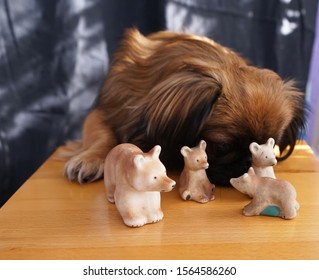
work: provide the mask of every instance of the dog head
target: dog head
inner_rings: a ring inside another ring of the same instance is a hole
[[[274,72],[249,66],[244,66],[235,70],[227,69],[214,72],[210,69],[210,74],[204,72],[203,68],[196,72],[187,72],[174,75],[166,83],[154,88],[156,103],[150,102],[146,110],[147,121],[148,125],[146,129],[149,139],[154,143],[159,142],[164,146],[163,150],[168,151],[163,160],[167,163],[176,164],[177,155],[175,151],[176,147],[198,144],[199,139],[204,139],[207,143],[207,153],[210,167],[207,171],[210,180],[217,185],[229,185],[229,179],[240,176],[247,171],[251,164],[251,154],[248,146],[252,142],[265,143],[270,136],[276,140],[284,157],[289,156],[293,149],[301,128],[304,123],[304,104],[302,94],[294,87],[292,82],[285,82]]]
[[[184,145],[195,145],[201,138],[207,142],[207,153],[209,161],[208,178],[217,185],[229,185],[229,179],[240,176],[247,171],[251,164],[251,154],[248,146],[252,142],[265,143],[270,136],[278,143],[283,158],[288,157],[293,150],[301,128],[304,123],[304,104],[302,94],[294,87],[292,82],[284,82],[274,72],[247,66],[239,68],[234,74],[230,70],[220,71],[212,77],[193,72],[179,74],[173,77],[171,83],[167,83],[161,88],[155,88],[157,101],[155,107],[148,105],[154,109],[147,109],[147,134],[152,143],[160,143],[166,152],[163,159],[166,164],[171,163],[175,165],[179,157],[175,150]]]

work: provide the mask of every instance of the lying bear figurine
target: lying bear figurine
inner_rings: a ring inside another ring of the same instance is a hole
[[[147,153],[143,153],[135,144],[121,144],[112,149],[106,157],[104,169],[104,181],[107,192],[108,201],[115,204],[126,225],[132,227],[139,227],[149,223],[154,223],[163,219],[163,213],[160,205],[161,197],[160,192],[166,192],[170,191],[175,187],[176,183],[166,175],[166,170],[159,158],[161,147],[157,145]]]
[[[277,215],[284,219],[292,219],[296,217],[299,208],[299,204],[296,200],[296,190],[290,183],[284,180],[269,178],[271,177],[261,177],[256,175],[253,168],[250,167],[249,171],[240,177],[231,179],[230,182],[235,189],[253,198],[251,202],[244,207],[243,213],[245,216],[262,215],[262,214],[267,215],[267,212],[272,213],[269,207],[274,208],[279,210]],[[269,215],[273,217],[273,214]]]
[[[207,161],[207,155],[205,151],[206,147],[206,142],[202,139],[197,147],[191,148],[185,146],[181,148],[181,153],[184,157],[184,168],[180,176],[179,183],[180,185],[179,190],[181,197],[185,200],[191,200],[196,201],[201,203],[205,203],[211,200],[215,199],[213,192],[215,185],[210,183],[205,171],[209,165]]]
[[[265,144],[259,145],[258,143],[254,142],[250,144],[249,148],[252,155],[252,167],[253,167],[256,174],[257,175],[263,177],[267,177],[276,178],[274,172],[273,166],[277,164],[277,161],[274,149],[275,141],[273,138],[269,138]]]

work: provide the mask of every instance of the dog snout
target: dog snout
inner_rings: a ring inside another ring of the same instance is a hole
[[[246,172],[247,172],[252,163],[251,158],[250,156],[244,156],[239,160],[234,162],[230,162],[221,164],[216,163],[210,164],[210,166],[207,171],[207,175],[210,181],[216,185],[219,186],[231,186],[230,181],[231,178],[236,178],[242,175]]]
[[[244,169],[248,170],[251,166],[252,165],[252,161],[251,157],[247,157],[246,159],[245,157],[244,163],[244,167],[243,165]]]

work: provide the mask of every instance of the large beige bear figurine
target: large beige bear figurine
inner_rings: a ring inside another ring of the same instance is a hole
[[[299,208],[299,204],[296,200],[296,190],[290,183],[284,180],[269,178],[271,177],[261,177],[256,175],[253,168],[250,166],[249,172],[237,178],[233,178],[229,181],[237,190],[253,198],[251,202],[244,207],[243,214],[246,216],[262,215],[263,211],[268,210],[266,209],[277,207],[279,211],[277,215],[269,214],[269,216],[279,216],[284,219],[292,219],[296,217]],[[266,212],[264,215],[268,215]]]
[[[251,152],[252,156],[252,168],[253,166],[255,172],[258,176],[276,178],[274,172],[273,166],[277,164],[277,161],[274,149],[275,141],[273,138],[269,138],[265,144],[259,145],[258,143],[254,142],[250,144],[249,148]]]
[[[115,204],[126,225],[132,227],[139,227],[149,223],[154,223],[163,219],[163,214],[160,203],[161,199],[161,192],[167,192],[172,190],[176,185],[175,181],[171,179],[167,176],[165,167],[162,163],[159,158],[161,147],[157,145],[147,153],[143,153],[135,144],[121,144],[112,149],[106,157],[104,171],[104,181],[107,192],[108,201]]]
[[[181,148],[181,153],[184,158],[184,168],[180,176],[179,183],[180,185],[179,190],[181,197],[185,200],[191,200],[196,201],[201,203],[205,203],[211,200],[215,199],[213,192],[215,185],[210,183],[205,171],[209,166],[207,159],[207,155],[205,151],[206,147],[206,142],[203,140],[201,140],[198,146],[191,148],[185,146]]]

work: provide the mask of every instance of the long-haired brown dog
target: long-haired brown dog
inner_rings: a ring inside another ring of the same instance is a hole
[[[148,150],[157,144],[163,146],[161,159],[167,166],[176,166],[183,161],[179,151],[183,145],[194,146],[202,139],[207,142],[207,150],[210,166],[208,173],[210,180],[217,185],[229,185],[229,179],[243,174],[251,164],[249,146],[251,142],[265,143],[269,137],[274,138],[281,151],[286,150],[286,157],[292,152],[300,130],[304,125],[304,96],[296,89],[291,81],[285,82],[277,74],[272,71],[251,66],[234,52],[207,38],[193,35],[175,33],[166,31],[155,33],[145,37],[135,29],[129,29],[115,55],[105,82],[101,90],[96,107],[85,120],[82,141],[70,142],[67,147],[69,159],[65,166],[65,176],[71,180],[82,183],[92,181],[102,177],[104,160],[108,152],[118,143],[129,142],[137,145],[144,150]]]

